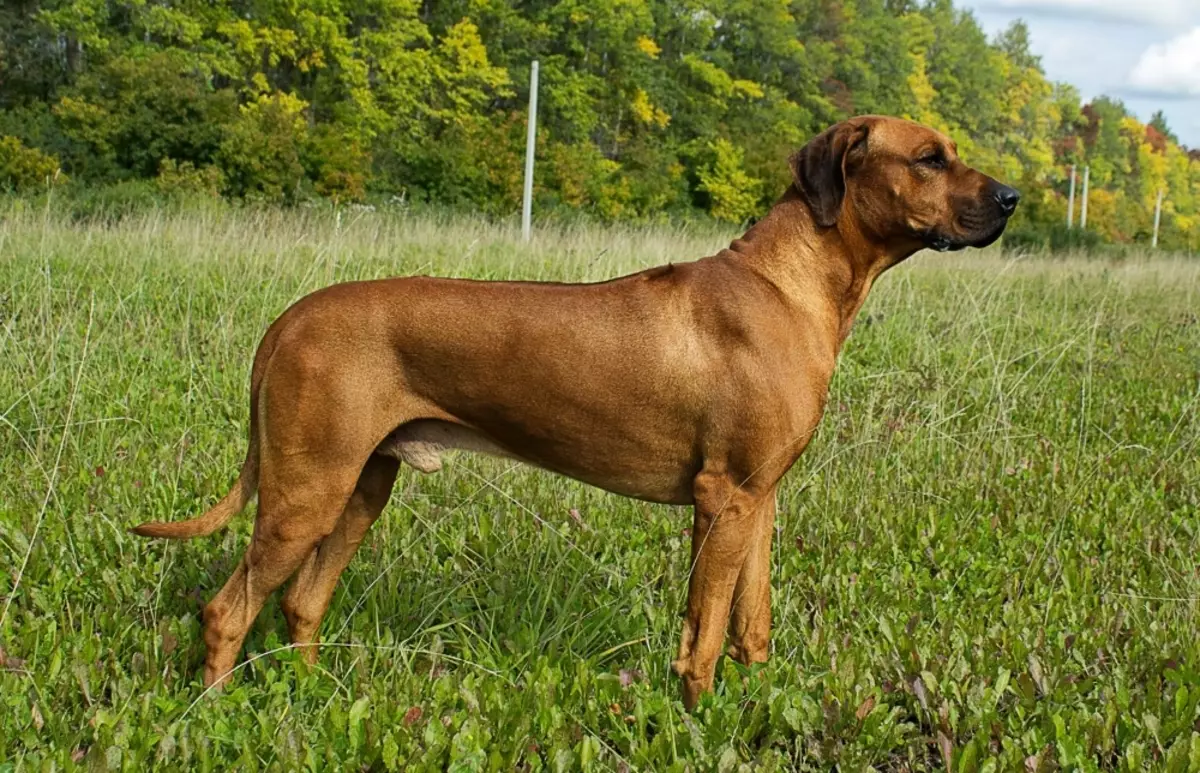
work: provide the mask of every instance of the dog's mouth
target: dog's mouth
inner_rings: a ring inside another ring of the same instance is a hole
[[[956,251],[964,249],[968,246],[965,242],[953,239],[940,233],[933,231],[925,233],[925,242],[927,247],[938,252],[945,252]]]
[[[926,246],[930,249],[940,252],[953,252],[971,248],[981,249],[993,244],[1003,235],[1010,217],[1002,215],[998,217],[978,218],[969,216],[959,218],[957,233],[951,234],[935,228],[927,230],[923,235]]]

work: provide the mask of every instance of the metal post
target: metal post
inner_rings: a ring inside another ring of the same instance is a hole
[[[1164,191],[1160,188],[1158,192],[1154,222],[1154,230],[1152,244],[1152,248],[1156,249],[1158,245],[1162,207],[1164,196]]]
[[[1074,227],[1075,202],[1076,188],[1076,179],[1077,169],[1075,164],[1071,166],[1069,195],[1067,225],[1070,230]]]
[[[529,241],[531,237],[531,223],[532,201],[534,158],[536,139],[538,85],[539,63],[535,59],[531,66],[530,85],[529,110],[527,122],[527,137],[522,217],[522,231],[524,240]]]
[[[1087,227],[1090,177],[1090,166],[1085,166],[1084,174],[1082,199],[1081,208],[1081,229],[1086,231]]]

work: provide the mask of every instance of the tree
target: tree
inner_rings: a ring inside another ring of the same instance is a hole
[[[1170,129],[1166,118],[1164,112],[1160,109],[1153,114],[1148,125],[1152,128],[1170,144],[1179,145],[1179,139]]]

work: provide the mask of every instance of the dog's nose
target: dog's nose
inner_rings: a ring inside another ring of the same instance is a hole
[[[1015,210],[1021,198],[1020,192],[1010,186],[1000,185],[993,196],[1000,206],[1003,213],[1007,216],[1012,214]]]

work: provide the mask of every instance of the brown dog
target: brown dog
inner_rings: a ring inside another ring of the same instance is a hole
[[[777,484],[803,451],[820,420],[838,353],[878,275],[926,246],[941,250],[988,245],[1000,237],[1020,194],[960,162],[950,139],[913,123],[873,115],[838,123],[792,157],[795,183],[762,221],[716,256],[593,284],[491,282],[415,277],[339,284],[304,297],[273,322],[258,348],[251,375],[249,449],[240,475],[231,492],[209,512],[189,522],[144,524],[133,530],[140,535],[177,538],[211,534],[259,494],[260,506],[251,543],[230,580],[205,609],[206,685],[227,680],[249,628],[269,595],[295,574],[282,603],[292,639],[315,661],[317,630],[342,572],[389,497],[401,460],[423,472],[437,471],[442,450],[459,448],[509,456],[620,494],[660,503],[694,506],[691,574],[682,639],[673,668],[683,681],[683,700],[689,709],[712,684],[719,651],[728,629],[731,656],[746,665],[767,660],[770,624],[769,571]]]

